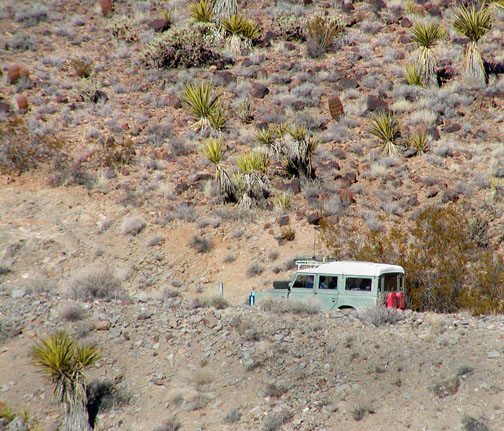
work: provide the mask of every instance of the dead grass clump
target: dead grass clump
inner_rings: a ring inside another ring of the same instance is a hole
[[[275,398],[279,398],[289,390],[286,386],[275,384],[277,383],[273,382],[269,384],[268,384],[265,391],[267,396]]]
[[[263,311],[274,313],[283,313],[306,314],[315,314],[320,312],[320,305],[318,302],[309,299],[305,300],[294,300],[278,299],[268,298],[263,300],[258,303],[259,308]]]
[[[265,431],[276,431],[284,424],[290,421],[293,415],[290,411],[285,409],[278,412],[274,412],[267,415],[264,420],[262,430]]]
[[[190,411],[200,410],[206,407],[210,400],[208,396],[203,394],[196,394],[193,398],[187,405],[187,410]]]
[[[170,418],[166,420],[165,420],[161,426],[155,428],[154,431],[178,431],[181,427],[182,425],[180,421],[174,416]]]
[[[369,405],[360,404],[351,410],[352,417],[353,417],[355,421],[359,421],[363,419],[364,418],[366,414],[374,414],[374,409]]]
[[[123,296],[125,294],[122,290],[120,280],[107,269],[85,269],[70,280],[69,285],[70,296],[74,299],[87,299],[91,298],[104,299],[110,299]]]
[[[73,304],[66,306],[62,311],[61,310],[60,317],[66,321],[71,322],[75,322],[83,319],[85,314],[85,312],[83,308],[78,304]]]
[[[189,246],[197,251],[197,252],[202,254],[210,251],[212,247],[212,243],[211,240],[205,237],[200,237],[196,235],[194,235],[191,240],[189,244]]]
[[[375,307],[369,308],[357,314],[357,317],[362,321],[375,326],[381,326],[387,324],[394,324],[405,318],[399,310],[392,308],[387,308],[383,306],[377,306]]]
[[[254,262],[248,267],[247,272],[247,276],[251,278],[262,274],[264,271],[264,267],[257,262]]]
[[[463,419],[462,420],[463,430],[466,431],[489,431],[489,429],[485,422],[483,418],[481,418],[477,419],[468,415],[464,415]]]
[[[145,221],[140,217],[136,216],[132,216],[125,219],[121,225],[121,229],[124,234],[128,234],[134,236],[141,232],[144,228],[146,225]]]
[[[227,424],[231,424],[239,422],[242,416],[242,414],[240,410],[236,408],[231,409],[228,414],[224,417],[223,422],[223,423]]]
[[[457,393],[460,385],[460,381],[457,375],[451,378],[439,381],[433,385],[432,390],[436,396],[440,398],[444,398],[448,396],[451,396]]]

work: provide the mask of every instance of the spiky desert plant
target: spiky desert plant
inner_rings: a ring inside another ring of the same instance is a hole
[[[285,140],[285,144],[281,149],[281,151],[283,158],[284,169],[288,175],[291,175],[297,177],[304,176],[311,179],[315,178],[315,172],[313,168],[312,161],[315,150],[320,142],[310,135],[309,136],[307,129],[301,125],[295,124],[289,128],[288,135]]]
[[[325,52],[334,39],[343,32],[345,28],[337,18],[323,16],[321,15],[316,15],[307,21],[305,26],[306,36],[309,43],[314,45],[320,52]]]
[[[208,138],[202,142],[201,152],[208,161],[213,164],[216,170],[215,178],[219,187],[220,191],[224,196],[228,200],[233,198],[235,193],[235,188],[227,171],[222,167],[221,162],[227,150],[223,140],[219,138]]]
[[[415,148],[418,152],[418,153],[422,154],[428,151],[429,144],[428,139],[425,133],[415,133],[407,142],[407,146],[410,147]]]
[[[218,22],[225,18],[229,17],[231,15],[236,15],[238,10],[238,0],[213,0],[213,5],[214,19]]]
[[[372,117],[368,131],[370,134],[379,139],[380,142],[378,146],[382,151],[385,156],[395,155],[399,153],[399,149],[396,141],[401,137],[399,122],[391,112],[380,111]]]
[[[494,9],[495,10],[499,8],[504,9],[504,0],[486,0],[483,2],[489,6],[489,7]]]
[[[197,118],[192,127],[199,130],[210,126],[217,130],[223,129],[225,122],[225,115],[220,105],[220,95],[213,94],[214,86],[205,80],[197,84],[188,83],[184,88],[182,98],[187,105],[189,112]]]
[[[270,162],[270,157],[269,152],[265,149],[259,148],[242,155],[237,159],[238,172],[234,175],[235,185],[239,191],[238,202],[238,206],[243,209],[250,208],[269,195],[269,180],[266,172]]]
[[[223,30],[225,34],[229,39],[229,46],[231,50],[238,52],[243,48],[250,47],[255,40],[259,37],[261,31],[261,27],[253,21],[246,18],[242,15],[238,14],[234,14],[222,19],[221,24]]]
[[[213,18],[213,12],[212,5],[210,0],[202,0],[196,1],[190,3],[189,7],[190,15],[195,21],[200,22],[211,22]]]
[[[423,86],[423,82],[421,70],[420,72],[417,61],[412,63],[408,63],[404,69],[404,74],[406,81],[409,85],[422,86]]]
[[[436,58],[433,52],[433,49],[438,42],[444,37],[445,33],[443,28],[440,24],[432,22],[423,23],[421,22],[415,22],[411,30],[412,41],[417,44],[417,60],[419,72],[420,72],[424,83],[432,85],[437,85]]]
[[[258,142],[270,149],[273,154],[277,156],[281,154],[283,145],[283,139],[288,131],[288,126],[285,124],[269,124],[267,128],[260,129],[254,134]]]
[[[63,406],[65,414],[65,431],[91,431],[86,407],[87,403],[85,369],[95,364],[100,357],[98,350],[95,346],[81,345],[77,344],[70,336],[63,332],[57,333],[42,339],[35,343],[30,354],[33,363],[39,370],[41,374],[53,383],[55,393],[59,401]]]
[[[492,23],[492,9],[487,5],[483,5],[477,9],[475,5],[473,4],[469,6],[461,6],[453,8],[453,26],[456,31],[471,40],[466,47],[465,58],[465,72],[468,77],[474,79],[479,83],[484,84],[488,81],[486,72],[478,45],[479,40],[490,30]]]
[[[287,192],[282,192],[282,193],[276,196],[274,200],[275,204],[279,211],[284,212],[290,208],[292,199],[292,194]]]

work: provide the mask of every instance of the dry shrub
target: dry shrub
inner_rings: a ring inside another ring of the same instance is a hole
[[[268,299],[261,300],[258,305],[261,310],[264,311],[274,313],[283,313],[306,314],[317,314],[320,310],[320,305],[317,301],[309,299],[303,300],[292,300],[280,299],[266,298]]]
[[[401,225],[392,226],[388,231],[344,231],[340,225],[330,225],[323,223],[323,239],[334,256],[366,261],[383,262],[401,265],[405,270],[405,283],[408,306],[419,311],[454,312],[461,309],[471,310],[474,314],[499,313],[504,312],[504,290],[500,288],[504,282],[504,269],[501,256],[491,247],[481,247],[472,240],[469,221],[463,206],[451,205],[444,207],[428,207],[419,213],[413,220],[413,226],[409,231]],[[341,240],[346,237],[350,238],[346,241]]]
[[[69,286],[70,296],[74,299],[86,299],[90,298],[109,299],[117,297],[122,297],[124,294],[121,288],[121,281],[116,277],[107,269],[85,269],[69,281]]]
[[[403,314],[399,310],[392,308],[387,308],[383,306],[375,306],[358,313],[358,318],[363,321],[367,323],[371,324],[375,326],[381,326],[387,324],[392,324],[396,323],[404,318]]]
[[[52,136],[46,135],[40,136],[29,131],[22,118],[12,118],[4,122],[0,122],[0,173],[5,174],[10,174],[14,173],[21,174],[35,168],[41,162],[49,159],[59,152],[64,144],[59,140]]]
[[[190,26],[179,28],[173,28],[153,41],[146,49],[143,55],[143,61],[147,66],[151,67],[171,69],[176,68],[183,68],[200,67],[212,64],[224,60],[219,53],[216,45],[212,40],[213,29],[211,25],[204,23],[195,23]]]

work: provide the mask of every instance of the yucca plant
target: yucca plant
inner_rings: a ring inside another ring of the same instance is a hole
[[[212,0],[214,16],[214,18],[218,23],[223,19],[228,17],[231,15],[236,15],[238,10],[238,0]]]
[[[437,64],[433,49],[438,42],[444,37],[445,33],[444,29],[437,23],[430,22],[428,23],[424,23],[416,22],[411,29],[412,41],[417,44],[417,55],[418,69],[421,74],[423,82],[430,85],[437,85],[437,75],[436,68]]]
[[[283,192],[275,197],[274,202],[279,211],[283,212],[289,209],[291,205],[292,197],[291,193]]]
[[[208,138],[202,142],[201,152],[208,161],[213,164],[216,170],[215,178],[219,187],[220,192],[222,193],[226,200],[233,200],[235,195],[235,188],[227,171],[222,167],[221,162],[227,150],[223,140],[219,138]]]
[[[239,14],[234,14],[222,19],[221,22],[222,29],[229,38],[229,46],[231,50],[238,52],[243,48],[250,47],[255,40],[259,37],[261,30],[260,26],[251,20],[250,20]]]
[[[182,99],[187,105],[189,112],[197,118],[192,127],[199,130],[209,127],[219,130],[223,128],[225,124],[225,114],[220,105],[219,95],[213,94],[214,87],[206,80],[194,85],[189,83],[184,88]]]
[[[378,146],[382,151],[385,156],[396,155],[400,152],[397,143],[398,140],[401,136],[399,123],[392,113],[383,111],[381,111],[371,117],[371,122],[368,131],[370,134],[379,139],[380,143]]]
[[[411,147],[416,149],[418,153],[422,154],[428,151],[429,144],[428,139],[425,133],[415,133],[407,142],[407,147]]]
[[[315,172],[312,165],[312,161],[315,150],[320,142],[312,136],[309,136],[306,129],[302,126],[296,124],[289,129],[289,133],[285,141],[285,145],[281,149],[284,167],[285,172],[289,175],[297,177],[304,176],[311,179],[315,178]]]
[[[210,0],[201,0],[199,1],[191,2],[189,5],[190,15],[195,21],[200,22],[211,22],[213,18],[213,12],[212,5]]]
[[[455,7],[453,11],[453,26],[456,31],[471,40],[466,47],[465,58],[465,72],[468,77],[474,79],[481,84],[486,84],[487,80],[487,76],[486,72],[478,45],[479,40],[491,29],[493,19],[491,6],[483,5],[477,9],[473,3],[472,5]]]
[[[86,407],[87,403],[85,369],[95,364],[100,357],[97,347],[77,344],[70,336],[63,332],[59,332],[55,334],[42,339],[35,343],[30,353],[32,364],[38,368],[41,374],[53,383],[55,393],[59,401],[63,406],[65,414],[65,431],[91,431]]]
[[[327,17],[320,15],[316,15],[306,22],[306,36],[309,44],[313,44],[317,51],[326,52],[329,45],[333,42],[335,38],[343,32],[345,28],[336,18]]]
[[[280,155],[282,148],[283,144],[282,140],[288,131],[288,126],[285,124],[269,124],[267,129],[261,129],[256,132],[255,136],[258,142],[270,149],[271,152],[276,155]]]
[[[421,71],[419,70],[418,63],[414,62],[415,63],[408,63],[405,68],[404,71],[404,75],[407,83],[410,85],[420,86],[420,88],[424,84]]]
[[[504,0],[485,0],[484,3],[486,4],[491,8],[495,9],[495,10],[499,8],[504,9]]]
[[[241,155],[237,160],[237,166],[240,172],[247,174],[255,171],[262,174],[266,174],[268,167],[270,163],[270,156],[268,152],[264,150],[259,149]]]
[[[250,208],[269,195],[269,180],[267,174],[267,170],[270,163],[270,155],[267,149],[259,148],[242,155],[236,161],[238,169],[233,178],[238,194],[238,206],[242,209]]]

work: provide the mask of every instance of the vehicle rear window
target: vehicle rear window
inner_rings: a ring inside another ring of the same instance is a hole
[[[387,292],[395,292],[400,290],[403,277],[402,274],[395,273],[391,274],[386,274],[381,276],[379,281],[380,291]]]
[[[365,291],[369,292],[371,291],[372,279],[370,278],[359,278],[347,277],[346,279],[345,290],[352,291]]]

